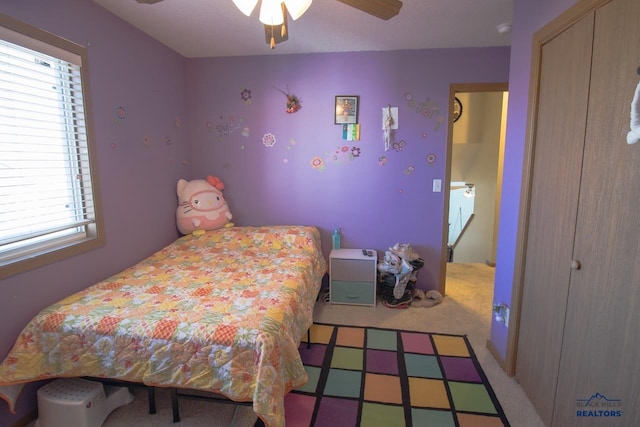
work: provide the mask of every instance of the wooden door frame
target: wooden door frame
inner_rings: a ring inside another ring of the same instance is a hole
[[[613,0],[579,0],[578,2],[534,34],[531,61],[530,81],[522,179],[518,221],[518,234],[516,240],[516,249],[511,302],[511,314],[507,337],[506,353],[504,361],[491,342],[487,343],[489,350],[509,376],[515,375],[523,289],[525,268],[526,251],[533,172],[533,160],[535,144],[538,102],[541,76],[541,55],[543,46],[592,11],[608,3]]]
[[[439,273],[440,281],[438,285],[438,290],[442,295],[446,295],[446,268],[448,257],[447,248],[449,224],[449,216],[450,191],[449,191],[451,179],[452,148],[453,144],[453,120],[448,120],[447,141],[446,155],[447,161],[445,167],[445,181],[442,187],[444,193],[444,208],[442,232],[442,243],[440,269]],[[449,112],[452,112],[456,93],[459,92],[508,92],[508,83],[503,83],[460,83],[450,84],[449,91]]]

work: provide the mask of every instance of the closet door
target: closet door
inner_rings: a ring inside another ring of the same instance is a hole
[[[596,10],[591,83],[583,168],[575,241],[574,258],[582,264],[581,270],[572,271],[553,426],[581,425],[640,426],[640,144],[628,145],[625,137],[629,129],[630,105],[639,77],[636,71],[640,65],[640,0],[615,0]],[[622,417],[577,417],[577,409],[592,410],[623,410]],[[610,399],[619,399],[619,407],[602,400],[590,408],[577,408],[577,399],[587,399],[598,393]]]
[[[578,201],[588,99],[594,13],[592,13],[542,46],[540,81],[534,148],[533,171],[524,279],[516,371],[516,377],[546,424],[551,423],[564,329],[564,319],[566,308]]]

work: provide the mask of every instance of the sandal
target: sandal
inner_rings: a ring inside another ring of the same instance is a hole
[[[413,299],[410,304],[413,307],[421,307],[422,303],[426,296],[425,292],[421,289],[417,288],[414,291]]]
[[[411,306],[416,307],[431,307],[438,304],[442,302],[443,297],[438,291],[434,290],[430,290],[426,292],[416,289],[416,294],[417,298],[416,298],[411,302]],[[422,293],[418,293],[419,290]]]

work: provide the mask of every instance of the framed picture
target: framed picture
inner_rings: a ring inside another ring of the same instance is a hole
[[[358,124],[359,96],[351,95],[343,96],[335,96],[335,124]]]

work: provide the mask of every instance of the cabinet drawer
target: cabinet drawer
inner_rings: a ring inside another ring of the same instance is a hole
[[[330,301],[333,303],[352,304],[369,305],[375,305],[375,285],[372,281],[366,282],[351,282],[332,280],[330,286]]]
[[[358,281],[362,282],[367,281],[372,281],[376,276],[376,264],[374,260],[335,259],[334,257],[331,261],[331,269],[330,274],[332,280],[345,281]]]

